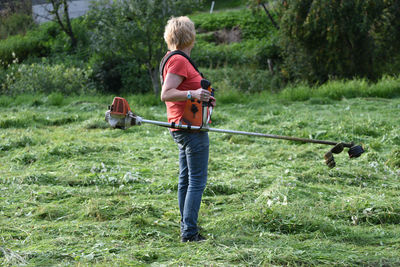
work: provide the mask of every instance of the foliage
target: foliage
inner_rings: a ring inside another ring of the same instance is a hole
[[[72,26],[71,20],[69,12],[69,4],[70,0],[46,0],[51,6],[51,8],[46,10],[48,14],[52,16],[53,20],[68,37],[72,49],[75,49],[77,47],[78,41]]]
[[[81,60],[87,60],[89,53],[89,38],[87,24],[83,17],[72,20],[71,25],[77,40],[77,45],[74,50],[68,36],[63,32],[62,32],[55,22],[46,22],[27,32],[24,36],[20,35],[12,36],[4,40],[0,40],[0,67],[6,67],[12,63],[16,57],[21,63],[28,59],[33,60],[36,58],[51,56],[53,58],[70,58],[73,56]]]
[[[266,69],[272,68],[275,72],[279,72],[281,60],[281,50],[279,44],[278,32],[271,24],[264,14],[258,11],[242,10],[232,10],[210,14],[202,13],[191,16],[197,27],[198,35],[196,45],[192,52],[192,57],[199,66],[215,68],[226,66],[252,66],[253,68]],[[226,44],[218,44],[215,38],[217,31],[223,29],[239,29],[241,33],[239,42],[235,42]],[[271,66],[267,63],[270,61]]]
[[[30,57],[39,57],[49,54],[49,49],[48,42],[51,37],[49,36],[47,31],[37,30],[28,32],[25,36],[18,35],[9,37],[5,40],[0,40],[0,67],[6,67],[12,63],[17,57],[20,62]]]
[[[49,94],[53,92],[65,95],[76,94],[93,91],[93,88],[89,78],[91,75],[91,71],[75,67],[67,67],[62,64],[47,64],[44,59],[42,63],[22,64],[12,64],[5,73],[1,86],[0,91],[1,94],[11,95],[15,96],[22,93],[44,93]]]
[[[316,86],[310,89],[310,87],[303,84],[295,86],[289,86],[281,92],[281,97],[291,101],[303,101],[311,99],[320,99],[322,98],[336,100],[340,100],[343,98],[368,97],[394,98],[400,96],[400,77],[393,77],[385,76],[373,83],[363,79],[355,79],[347,81],[341,81],[343,80],[336,81],[332,80],[320,86]]]
[[[359,0],[343,1],[315,1],[311,0],[303,1],[293,0],[282,6],[283,10],[281,21],[281,40],[285,50],[284,57],[286,62],[285,67],[291,79],[306,80],[313,82],[326,82],[330,77],[339,78],[366,77],[374,80],[382,74],[380,65],[386,65],[386,61],[390,58],[389,53],[381,53],[386,50],[392,52],[399,49],[393,45],[400,41],[398,27],[394,28],[393,23],[398,24],[400,2],[396,0],[387,1],[383,0],[377,1],[373,0],[363,1]]]
[[[199,0],[184,1],[162,0],[148,1],[130,0],[128,1],[117,1],[110,5],[108,0],[92,10],[88,17],[89,24],[93,29],[91,38],[92,44],[96,59],[93,60],[98,67],[94,74],[101,78],[102,84],[106,85],[110,83],[119,84],[115,81],[109,82],[102,72],[110,68],[117,72],[123,69],[128,68],[127,72],[120,72],[112,77],[113,80],[119,75],[121,87],[126,84],[137,88],[150,81],[153,86],[153,90],[156,94],[159,90],[158,67],[160,60],[166,52],[166,46],[163,39],[164,26],[170,17],[185,14],[194,7],[199,4]],[[116,64],[122,64],[117,67],[102,63],[111,58],[116,58]],[[105,91],[117,91],[121,88],[105,88]],[[147,71],[147,77],[142,74]],[[125,75],[127,75],[135,78],[130,78]]]
[[[217,89],[217,95],[218,103],[220,100],[220,95],[219,91],[222,90],[226,95],[233,94],[236,90],[245,93],[254,93],[263,91],[272,92],[277,92],[285,85],[281,83],[280,79],[273,74],[268,70],[253,69],[253,68],[242,69],[241,67],[234,68],[224,67],[225,68],[209,69],[202,69],[203,74],[211,81],[213,86]]]
[[[223,11],[211,14],[205,13],[194,14],[190,16],[194,22],[198,31],[200,32],[209,31],[215,31],[226,28],[227,29],[231,29],[238,26],[242,33],[242,38],[247,40],[252,39],[266,39],[277,34],[276,29],[272,25],[267,17],[260,10],[256,11],[252,11],[247,9],[242,10]]]
[[[268,69],[268,60],[272,60],[275,62],[280,62],[280,50],[275,40],[271,39],[254,39],[252,40],[244,40],[240,42],[234,43],[217,45],[213,43],[210,43],[199,40],[193,49],[191,56],[199,66],[202,66],[212,68],[216,68],[224,66],[238,66],[242,65],[247,67],[252,66],[261,69]]]
[[[10,36],[21,34],[21,35],[26,33],[26,32],[34,27],[34,22],[31,15],[23,14],[19,13],[15,13],[11,15],[6,17],[0,16],[0,39],[6,39]]]
[[[71,37],[69,36],[57,26],[57,24],[53,22],[47,22],[49,28],[52,28],[52,31],[54,31],[53,35],[49,42],[50,54],[51,57],[70,56],[74,56],[78,59],[86,61],[90,55],[90,44],[89,29],[85,18],[80,17],[75,19],[71,20],[71,26],[74,36],[76,43],[74,48],[71,41]]]
[[[167,130],[162,127],[143,125],[125,131],[108,129],[104,120],[104,112],[113,99],[113,95],[66,97],[59,106],[50,106],[46,95],[39,94],[14,97],[0,96],[0,102],[9,106],[0,105],[0,234],[0,265],[9,266],[80,266],[176,266],[261,266],[398,266],[400,257],[398,246],[400,239],[399,175],[398,160],[400,99],[361,98],[349,99],[327,103],[293,102],[264,92],[247,95],[245,103],[239,98],[217,105],[213,115],[213,127],[220,128],[332,140],[354,141],[363,144],[366,151],[359,159],[349,159],[345,152],[336,156],[337,168],[327,169],[322,155],[332,147],[315,144],[305,144],[276,140],[216,133],[209,133],[211,142],[208,181],[200,209],[199,224],[208,241],[197,244],[183,244],[179,242],[179,211],[176,197],[178,169],[178,151]],[[125,95],[133,110],[144,118],[165,121],[165,106],[153,94],[145,95]]]

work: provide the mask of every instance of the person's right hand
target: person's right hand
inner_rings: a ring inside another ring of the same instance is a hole
[[[198,89],[190,92],[192,93],[192,97],[204,102],[208,102],[211,96],[211,93],[207,90],[200,88]]]

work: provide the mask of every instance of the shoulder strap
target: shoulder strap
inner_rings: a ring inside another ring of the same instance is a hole
[[[163,72],[166,64],[169,59],[174,55],[180,55],[184,57],[189,61],[196,71],[200,74],[202,78],[204,78],[203,74],[198,70],[195,64],[191,58],[189,57],[183,52],[179,50],[174,50],[176,51],[173,51],[167,55],[161,60],[159,68],[160,78],[161,84],[162,86],[164,81],[163,76]]]

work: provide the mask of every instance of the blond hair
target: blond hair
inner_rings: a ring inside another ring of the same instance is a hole
[[[169,19],[165,28],[164,39],[167,44],[169,50],[183,49],[193,44],[195,40],[195,35],[196,35],[194,23],[186,16],[179,17],[173,17]]]

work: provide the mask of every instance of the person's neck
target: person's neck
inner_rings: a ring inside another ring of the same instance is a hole
[[[183,49],[176,49],[179,50],[183,52],[188,56],[190,57],[191,49],[191,47],[187,47]]]

